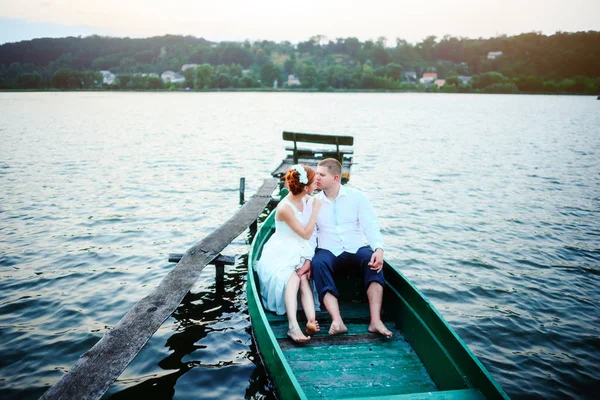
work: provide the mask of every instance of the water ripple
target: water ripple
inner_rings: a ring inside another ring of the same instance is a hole
[[[595,398],[600,367],[600,339],[598,281],[600,262],[600,144],[598,104],[583,96],[500,96],[413,94],[366,94],[362,95],[249,93],[240,94],[40,93],[2,93],[0,123],[0,265],[2,272],[0,299],[0,398],[36,399],[139,300],[156,287],[173,266],[166,261],[169,252],[183,252],[216,228],[238,209],[239,177],[246,177],[246,193],[253,193],[283,156],[282,130],[354,135],[356,147],[351,185],[363,189],[375,207],[386,243],[386,258],[422,290],[512,398]],[[204,398],[246,397],[273,398],[274,394],[251,341],[244,289],[245,258],[227,272],[224,287],[217,287],[210,265],[174,314],[161,327],[108,392],[107,398],[194,398],[201,392]],[[249,238],[241,234],[227,249],[228,254],[247,254]],[[111,110],[108,119],[96,110]],[[164,109],[165,100],[178,112]]]

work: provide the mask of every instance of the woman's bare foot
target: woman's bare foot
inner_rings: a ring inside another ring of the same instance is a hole
[[[297,343],[304,343],[310,340],[310,336],[304,336],[299,328],[288,329],[287,336],[292,340]]]
[[[335,335],[347,333],[348,329],[347,328],[343,322],[332,322],[332,323],[329,330],[329,335]]]
[[[387,338],[393,337],[393,333],[389,330],[388,330],[381,320],[377,323],[370,323],[369,328],[368,326],[368,331],[372,333],[377,333]]]
[[[306,327],[306,333],[309,335],[313,335],[320,331],[320,326],[317,320],[315,320],[307,322]]]

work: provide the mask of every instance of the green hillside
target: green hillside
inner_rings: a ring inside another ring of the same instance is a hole
[[[275,80],[278,88],[321,90],[395,90],[512,93],[561,93],[600,94],[600,32],[590,32],[559,33],[549,36],[536,33],[481,39],[430,36],[415,45],[400,39],[390,44],[384,37],[363,42],[353,37],[328,40],[319,35],[299,43],[265,41],[245,42],[211,42],[201,38],[171,35],[139,39],[92,36],[88,37],[44,38],[0,45],[0,89],[109,89],[113,90],[176,89],[188,88],[192,90],[273,88]],[[430,79],[420,83],[424,73],[429,73]],[[292,74],[298,81],[288,80]],[[174,74],[161,75],[172,70]]]

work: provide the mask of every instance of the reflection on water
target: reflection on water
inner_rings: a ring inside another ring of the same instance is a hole
[[[220,225],[238,209],[239,177],[246,177],[248,196],[255,192],[283,156],[282,130],[355,136],[355,164],[350,185],[363,189],[376,209],[386,244],[386,258],[421,289],[512,398],[594,398],[600,372],[600,299],[597,292],[600,261],[600,113],[593,97],[416,94],[204,93],[0,93],[0,150],[0,398],[37,399],[142,298],[155,288],[173,266],[166,261],[169,252],[183,252]],[[246,260],[243,256],[226,273],[223,287],[216,284],[214,267],[208,266],[190,293],[109,390],[105,397],[196,398],[250,397],[270,399],[274,395],[252,343],[244,292]],[[225,255],[247,255],[250,238],[245,233],[224,250]]]
[[[256,398],[274,398],[274,392],[271,388],[251,337],[251,329],[244,300],[246,256],[235,267],[227,267],[224,281],[189,293],[167,323],[171,326],[170,335],[163,344],[162,357],[153,368],[162,370],[160,372],[139,374],[145,363],[156,363],[157,358],[147,358],[142,354],[132,363],[124,375],[138,375],[136,378],[120,378],[107,394],[112,398],[211,398],[220,399],[233,395],[237,397],[244,393],[248,396]],[[194,390],[188,392],[189,396],[180,393],[181,386],[175,386],[180,379],[190,382]],[[205,274],[215,273],[209,267]]]
[[[275,399],[275,391],[267,376],[254,342],[245,299],[245,288],[248,260],[247,252],[238,256],[235,266],[225,266],[225,274],[220,278],[215,265],[207,266],[203,273],[208,285],[200,284],[187,294],[171,317],[163,324],[170,326],[169,335],[163,345],[167,349],[162,352],[166,354],[155,366],[156,354],[150,357],[140,354],[111,388],[105,397],[114,399],[143,398],[214,398],[239,397],[269,399]],[[141,371],[147,362],[152,369],[161,369],[153,374]],[[248,230],[244,235],[247,243],[251,243],[255,232]],[[190,382],[187,390],[181,391],[182,384],[175,386],[180,379]],[[259,216],[259,224],[268,216],[269,208]],[[131,374],[137,378],[125,378]]]

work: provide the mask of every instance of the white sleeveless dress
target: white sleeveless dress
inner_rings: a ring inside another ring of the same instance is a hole
[[[264,246],[260,260],[256,263],[256,269],[259,279],[263,304],[266,309],[281,315],[286,313],[284,298],[286,285],[290,277],[304,262],[308,258],[312,258],[314,251],[309,242],[298,235],[283,221],[275,221],[275,232]],[[279,203],[278,207],[287,206],[291,207],[296,217],[305,226],[310,219],[312,212],[312,200],[303,199],[303,212],[299,211],[286,197]]]

